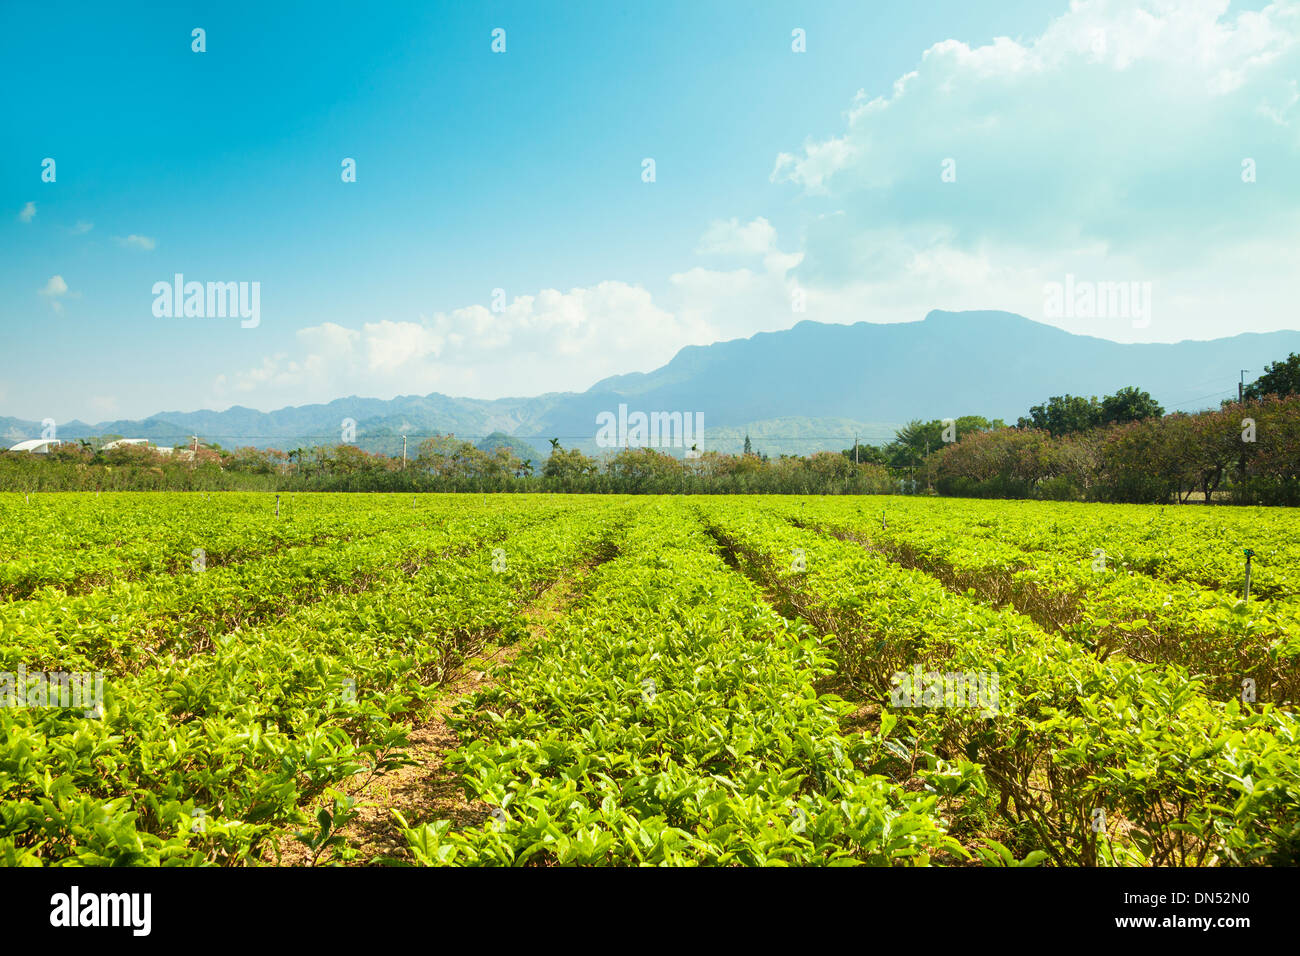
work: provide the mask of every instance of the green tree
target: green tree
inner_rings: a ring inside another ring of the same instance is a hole
[[[684,464],[671,456],[651,448],[625,448],[606,462],[606,473],[612,477],[628,484],[636,491],[654,491],[674,487],[680,483],[684,468]]]
[[[971,433],[995,430],[1005,427],[1005,423],[1000,420],[989,420],[981,416],[968,416],[952,419],[926,421],[914,420],[896,432],[894,441],[884,449],[888,464],[897,469],[910,468],[920,465],[926,458],[946,445],[956,443]]]
[[[1021,417],[1016,424],[1021,428],[1034,428],[1048,431],[1054,437],[1088,430],[1102,424],[1101,405],[1095,396],[1088,398],[1066,394],[1062,396],[1053,396],[1045,403],[1031,407],[1029,417]]]
[[[889,458],[884,447],[880,447],[860,443],[855,446],[842,450],[841,454],[850,461],[855,461],[861,464],[876,464],[881,465],[888,464]]]
[[[593,459],[584,455],[577,449],[566,450],[560,447],[557,440],[553,440],[552,453],[543,466],[542,475],[547,478],[566,480],[578,479],[593,475],[598,471],[598,463]]]
[[[1244,397],[1251,400],[1258,400],[1267,395],[1275,395],[1284,397],[1289,395],[1300,394],[1300,353],[1291,353],[1287,359],[1272,363],[1266,366],[1264,374],[1244,389]]]
[[[1102,399],[1100,408],[1102,424],[1120,424],[1164,416],[1164,410],[1149,393],[1129,385]]]
[[[443,477],[476,477],[486,472],[488,465],[488,456],[469,442],[457,439],[452,435],[430,437],[421,442],[415,464],[432,475]]]

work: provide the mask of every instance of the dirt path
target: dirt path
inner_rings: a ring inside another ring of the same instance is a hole
[[[410,855],[392,812],[399,811],[411,825],[434,819],[451,819],[455,828],[478,826],[490,815],[489,804],[467,799],[455,774],[444,765],[445,755],[461,743],[446,719],[464,699],[494,683],[495,677],[510,665],[526,646],[547,632],[577,598],[579,577],[568,574],[555,581],[525,612],[530,634],[525,639],[508,646],[490,646],[472,659],[473,666],[445,684],[444,691],[412,730],[406,756],[414,762],[370,778],[359,790],[349,791],[357,801],[355,819],[339,832],[358,853],[348,865],[373,865],[391,861],[411,862]],[[289,835],[279,840],[279,866],[310,865],[311,851]],[[320,862],[329,863],[324,853]]]

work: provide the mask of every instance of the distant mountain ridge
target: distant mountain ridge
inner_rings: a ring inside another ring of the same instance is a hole
[[[706,449],[737,451],[748,429],[759,451],[796,453],[847,447],[856,434],[862,442],[879,443],[906,421],[976,414],[1013,421],[1032,405],[1059,394],[1103,395],[1130,384],[1146,389],[1170,411],[1214,406],[1243,367],[1258,375],[1266,363],[1300,351],[1300,332],[1245,333],[1222,339],[1161,344],[1126,344],[1074,334],[1008,312],[933,312],[917,323],[836,325],[804,321],[787,330],[683,349],[659,370],[608,377],[583,392],[488,400],[449,397],[438,393],[387,400],[354,397],[263,412],[237,405],[225,411],[163,412],[142,420],[59,423],[58,436],[68,440],[110,433],[181,444],[192,435],[230,447],[245,445],[288,449],[340,442],[342,419],[357,421],[356,444],[375,450],[400,450],[402,434],[418,437],[450,433],[474,441],[497,432],[521,438],[544,456],[554,436],[565,446],[595,451],[596,416],[626,403],[631,410],[704,413]],[[0,434],[12,442],[41,435],[41,423],[0,417]]]

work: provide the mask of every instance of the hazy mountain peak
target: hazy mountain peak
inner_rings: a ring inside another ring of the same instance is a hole
[[[750,427],[774,445],[789,437],[789,451],[844,447],[845,436],[867,427],[867,442],[908,421],[978,414],[1011,421],[1052,394],[1103,395],[1130,384],[1146,389],[1170,411],[1208,407],[1235,393],[1238,369],[1257,369],[1300,349],[1300,332],[1286,331],[1171,344],[1127,344],[1079,335],[1000,310],[932,311],[919,322],[830,324],[805,319],[789,329],[683,349],[658,370],[606,377],[584,392],[489,400],[456,398],[436,393],[385,400],[355,396],[264,412],[238,405],[224,411],[166,412],[138,421],[62,424],[58,435],[71,439],[109,433],[183,443],[192,433],[225,446],[252,445],[286,448],[339,442],[342,417],[357,419],[357,442],[383,448],[387,440],[450,433],[475,441],[493,432],[540,441],[559,436],[563,445],[593,449],[597,415],[625,403],[631,411],[703,413],[706,435],[735,436]],[[38,422],[0,419],[0,432],[13,441],[41,434]]]

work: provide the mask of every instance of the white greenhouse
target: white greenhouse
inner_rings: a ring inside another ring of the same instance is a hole
[[[38,454],[47,454],[52,448],[61,444],[61,441],[57,439],[28,439],[17,443],[8,449],[11,452],[26,452]]]

